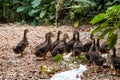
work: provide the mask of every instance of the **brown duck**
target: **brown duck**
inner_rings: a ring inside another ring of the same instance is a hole
[[[97,46],[96,47],[95,39],[93,39],[92,45],[89,51],[87,51],[89,52],[85,54],[86,58],[88,59],[90,63],[93,63],[98,66],[102,66],[103,64],[103,60],[101,56]]]
[[[92,45],[92,43],[93,35],[91,33],[90,38],[91,40],[87,42],[83,45],[83,52],[88,52]]]
[[[114,46],[113,51],[113,53],[111,57],[110,58],[112,64],[115,70],[115,75],[119,74],[118,73],[119,70],[120,72],[120,57],[116,55],[116,48]]]
[[[47,58],[47,54],[50,50],[52,41],[51,42],[51,38],[54,36],[50,31],[46,37],[47,41],[42,45],[38,47],[35,53],[36,56],[39,57],[43,57],[45,61]]]
[[[28,31],[28,29],[25,29],[24,31],[24,35],[22,41],[21,41],[16,45],[17,46],[13,48],[13,50],[15,54],[21,54],[21,58],[23,56],[23,52],[24,50],[28,45],[28,40],[26,35]]]
[[[61,39],[60,41],[60,36],[62,33],[62,31],[58,31],[57,35],[57,39],[52,43],[52,51],[59,43],[60,45]]]
[[[77,31],[75,31],[75,33],[77,36],[76,40],[73,46],[73,53],[72,51],[73,54],[71,55],[75,56],[79,56],[77,55],[81,54],[83,46],[82,42],[80,40],[79,36],[79,32]]]
[[[64,34],[63,37],[63,39],[61,43],[54,48],[51,54],[53,57],[57,55],[58,54],[62,54],[66,51],[67,45],[67,44],[66,40],[70,38],[69,37],[68,34]]]
[[[76,33],[74,30],[72,39],[69,40],[67,44],[67,53],[74,51],[73,50],[73,46],[76,40],[76,35],[75,37]]]

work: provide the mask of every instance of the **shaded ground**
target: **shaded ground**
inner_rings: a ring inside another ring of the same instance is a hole
[[[44,34],[50,31],[52,31],[54,35],[55,33],[55,38],[53,38],[53,42],[55,40],[57,31],[60,30],[64,33],[68,33],[70,37],[71,35],[72,37],[73,28],[66,26],[62,26],[58,28],[52,26],[46,27],[48,26],[41,27],[39,26],[35,27],[31,27],[28,25],[19,26],[12,24],[1,24],[0,27],[0,62],[0,80],[39,80],[43,80],[39,78],[41,77],[40,70],[40,66],[42,65],[46,65],[46,66],[59,68],[57,64],[54,62],[52,58],[51,58],[48,60],[43,61],[39,61],[37,57],[35,57],[34,52],[35,48],[40,42],[44,41]],[[86,71],[84,77],[83,75],[83,80],[118,80],[120,77],[120,76],[115,76],[111,75],[112,70],[108,71],[107,69],[102,72],[103,73],[96,74],[95,69],[94,71],[92,67],[91,66],[90,70]],[[24,29],[28,29],[29,31],[28,35],[29,45],[25,50],[24,52],[25,54],[24,58],[18,58],[19,55],[14,54],[12,50],[13,46],[14,46],[22,39],[23,35],[23,33]],[[84,43],[89,40],[89,32],[91,29],[88,24],[87,28],[88,26],[87,30],[85,26],[81,26],[84,28],[80,29],[81,33],[80,35],[81,37],[81,41]],[[119,39],[116,46],[118,47],[116,48],[120,48],[119,46],[120,44],[120,37]],[[41,75],[43,76],[46,78],[51,78],[47,75]],[[118,49],[117,49],[119,53],[120,50]],[[104,41],[103,39],[102,41]]]

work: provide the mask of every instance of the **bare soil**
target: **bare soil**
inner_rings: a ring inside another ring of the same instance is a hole
[[[61,26],[57,28],[54,26],[36,26],[34,27],[29,25],[25,25],[19,26],[15,24],[10,23],[8,24],[0,24],[0,80],[44,80],[48,79],[49,80],[52,75],[45,75],[40,73],[40,66],[44,66],[45,65],[51,68],[56,67],[54,68],[59,69],[59,66],[53,60],[53,58],[49,58],[48,60],[41,60],[34,55],[35,48],[39,43],[43,42],[45,38],[44,37],[46,32],[52,31],[55,36],[52,40],[54,41],[56,39],[56,35],[58,31],[59,30],[60,30],[64,33],[68,33],[71,39],[72,35],[72,33],[74,29],[70,26]],[[120,76],[114,76],[111,74],[113,71],[113,69],[104,69],[104,71],[100,73],[95,72],[95,68],[94,70],[93,67],[87,67],[90,69],[85,72],[83,78],[82,76],[82,80],[119,80],[120,78]],[[13,47],[16,46],[17,43],[22,40],[23,35],[23,31],[28,28],[29,32],[27,35],[29,43],[29,46],[25,49],[24,53],[24,57],[22,58],[18,58],[19,55],[15,54],[14,53],[12,50]],[[79,28],[80,31],[81,41],[84,43],[90,39],[89,37],[90,35],[90,30],[93,29],[89,26],[91,25],[84,25]],[[117,52],[118,54],[120,50],[118,48],[120,48],[120,36],[119,38],[116,47],[117,47]],[[104,39],[100,42],[102,42],[106,39]],[[40,79],[43,78],[45,79]],[[62,39],[62,36],[61,37]]]

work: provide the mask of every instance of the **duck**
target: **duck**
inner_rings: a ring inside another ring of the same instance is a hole
[[[100,39],[98,37],[97,42],[98,43],[96,43],[99,51],[100,51],[101,54],[107,54],[107,60],[106,60],[108,64],[110,63],[109,58],[110,60],[110,51],[109,53],[110,50],[108,45],[109,45],[106,41],[104,42],[100,45]]]
[[[109,53],[109,49],[110,50],[108,46],[108,43],[106,42],[102,42],[104,43],[100,45],[100,39],[98,37],[97,42],[98,49],[101,53],[102,54]]]
[[[54,58],[57,54],[62,54],[66,51],[67,45],[67,44],[66,40],[69,39],[68,33],[67,35],[66,32],[63,36],[63,38],[60,44],[55,47],[51,53],[51,54]]]
[[[102,56],[101,56],[97,46],[96,47],[95,39],[93,39],[91,48],[90,49],[88,52],[88,53],[85,54],[86,58],[88,59],[90,64],[93,63],[95,64],[93,65],[96,65],[100,67],[103,65],[103,61]]]
[[[24,31],[24,35],[22,40],[13,48],[13,52],[16,54],[21,54],[20,57],[23,57],[23,52],[28,45],[29,44],[27,36],[26,36],[29,31],[30,30],[26,29]]]
[[[79,33],[76,29],[75,34],[77,35],[76,40],[73,46],[72,56],[76,56],[74,57],[79,56],[79,54],[81,54],[83,46],[82,42],[81,42],[79,37]]]
[[[116,47],[115,47],[112,49],[113,53],[110,58],[110,60],[114,69],[115,69],[115,71],[114,75],[118,75],[118,71],[120,71],[120,57],[116,55]]]
[[[60,36],[62,33],[63,32],[59,30],[57,34],[57,38],[52,44],[52,51],[59,43],[60,45],[61,39],[60,41]]]
[[[51,33],[53,32],[49,32],[47,36],[46,37],[47,40],[43,45],[39,46],[35,52],[35,56],[38,57],[43,57],[44,60],[47,60],[48,56],[47,58],[47,54],[50,50],[51,46],[52,41],[51,43],[51,38],[55,36]]]
[[[67,44],[67,53],[71,53],[69,52],[73,51],[73,46],[76,40],[76,38],[75,34],[76,36],[75,32],[74,30],[72,39],[69,40]]]
[[[41,43],[37,46],[36,45],[36,50],[46,42],[47,42],[47,36],[52,32],[49,32],[45,34],[45,41]]]
[[[83,45],[83,52],[88,52],[92,45],[93,34],[91,34],[90,37],[91,40],[87,42]]]

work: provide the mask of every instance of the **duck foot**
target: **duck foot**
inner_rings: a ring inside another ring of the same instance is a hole
[[[44,61],[44,59],[39,59],[41,58],[37,59],[35,60],[37,61]]]
[[[19,56],[16,57],[18,58],[23,58],[25,56],[21,55]]]
[[[44,60],[47,60],[48,58],[47,54],[46,53],[43,57]]]
[[[115,76],[120,76],[120,74],[116,71],[111,74]]]
[[[87,64],[88,67],[89,65],[89,67],[93,65],[91,64]]]
[[[48,58],[49,57],[44,57],[44,60],[47,60]]]
[[[103,70],[97,70],[97,73],[99,73],[103,72]]]

